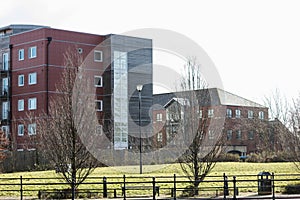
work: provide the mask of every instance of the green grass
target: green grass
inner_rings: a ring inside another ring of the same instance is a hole
[[[85,182],[92,182],[95,184],[84,184],[80,186],[81,190],[89,189],[102,190],[102,179],[105,175],[107,177],[109,193],[113,191],[113,189],[117,189],[118,196],[121,196],[121,183],[116,183],[112,184],[111,182],[123,182],[123,175],[125,174],[128,179],[127,180],[140,182],[143,181],[150,182],[146,185],[151,185],[152,177],[157,177],[155,181],[173,181],[172,177],[175,173],[178,177],[184,175],[181,170],[179,164],[172,164],[170,165],[155,165],[143,166],[143,174],[139,175],[139,166],[131,166],[109,167],[98,168],[89,176],[94,177],[99,177],[96,179],[89,179]],[[257,192],[257,181],[248,181],[251,180],[257,180],[257,174],[263,171],[274,172],[275,176],[275,180],[286,178],[300,178],[299,176],[294,177],[290,176],[286,177],[282,177],[276,176],[276,174],[293,174],[297,173],[297,170],[293,163],[241,163],[243,162],[229,163],[217,163],[216,166],[205,180],[209,181],[218,180],[222,180],[222,177],[215,177],[218,176],[222,176],[225,172],[230,182],[233,178],[233,176],[237,176],[237,184],[240,193],[247,192]],[[68,188],[68,185],[50,185],[46,186],[42,184],[48,183],[63,182],[61,179],[31,179],[34,178],[59,178],[60,176],[53,171],[24,172],[1,174],[0,177],[0,196],[18,196],[19,192],[14,192],[2,191],[12,189],[19,190],[19,186],[8,185],[11,184],[15,184],[20,182],[20,176],[23,176],[23,183],[38,183],[42,185],[25,185],[24,190],[47,190]],[[173,184],[171,183],[159,183],[162,194],[169,194]],[[201,183],[200,187],[222,187],[224,183],[218,182],[211,182],[207,183]],[[283,186],[294,183],[299,183],[299,181],[288,182],[284,180],[279,182],[276,181],[276,186]],[[33,196],[37,196],[37,191],[25,191],[23,195]],[[128,191],[128,195],[142,194],[142,191]],[[189,185],[185,183],[178,183],[177,188],[184,188]],[[282,192],[283,187],[276,187],[276,192]],[[168,179],[158,178],[163,176],[171,176]],[[215,189],[210,193],[215,194]],[[228,186],[232,187],[231,181]],[[2,178],[10,178],[10,180],[4,179]],[[178,180],[187,180],[186,178]],[[246,175],[253,175],[251,176],[244,176]],[[142,177],[149,177],[147,178],[140,178]]]

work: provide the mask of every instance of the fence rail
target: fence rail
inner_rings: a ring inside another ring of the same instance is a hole
[[[189,180],[187,176],[179,176],[175,174],[172,176],[158,176],[154,177],[146,176],[132,176],[112,177],[88,177],[84,183],[82,183],[75,194],[88,198],[92,197],[103,198],[117,198],[124,199],[141,197],[145,198],[156,199],[162,198],[167,199],[175,199],[195,192],[194,188],[190,187],[194,182]],[[237,199],[241,197],[246,194],[268,194],[270,199],[277,199],[280,192],[282,192],[287,185],[300,184],[300,174],[275,174],[273,173],[266,176],[258,175],[235,175],[235,176],[223,174],[223,176],[207,176],[205,180],[201,181],[197,190],[200,197],[206,197],[213,198],[215,197],[227,199]],[[9,178],[0,178],[0,196],[17,196],[22,200],[24,196],[34,196],[42,199],[46,198],[50,195],[58,195],[57,198],[67,197],[71,193],[69,185],[56,177],[47,178],[37,177],[24,177],[20,176],[19,178],[13,177]]]

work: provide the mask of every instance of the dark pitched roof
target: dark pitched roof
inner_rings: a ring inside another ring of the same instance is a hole
[[[12,24],[7,26],[1,27],[0,28],[0,32],[6,31],[8,30],[12,30],[13,35],[14,34],[22,32],[31,30],[41,28],[47,28],[45,27],[49,28],[49,26],[34,25],[24,24]]]
[[[227,105],[234,106],[255,107],[265,107],[255,102],[231,93],[218,88],[208,88],[210,89],[205,89],[192,91],[182,92],[167,93],[161,94],[157,94],[153,95],[153,103],[161,106],[165,106],[166,105],[174,100],[184,98],[185,94],[188,92],[193,92],[192,94],[196,96],[200,99],[200,104],[203,106],[208,106]]]

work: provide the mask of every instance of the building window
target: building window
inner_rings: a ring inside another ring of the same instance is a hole
[[[28,110],[35,110],[37,107],[37,98],[29,98],[28,101]]]
[[[259,113],[259,119],[263,120],[264,118],[264,113],[265,112],[261,111]]]
[[[253,111],[252,110],[248,110],[248,118],[251,119],[253,118]]]
[[[103,53],[102,55],[102,51],[98,51],[96,49],[94,52],[94,61],[97,62],[102,62],[103,58],[102,57]]]
[[[102,81],[102,76],[94,76],[94,83],[95,87],[102,87],[103,82]]]
[[[231,109],[227,109],[226,111],[226,115],[228,118],[232,118],[232,110]]]
[[[9,66],[8,59],[9,61],[9,58],[8,53],[3,53],[2,56],[2,69],[4,70],[8,70]]]
[[[102,111],[103,109],[103,104],[102,100],[97,100],[95,101],[96,107],[96,111]]]
[[[18,111],[23,111],[24,109],[24,99],[20,99],[19,101],[18,99]]]
[[[18,86],[24,86],[24,75],[22,74],[23,75],[19,75],[18,78]]]
[[[37,56],[37,47],[35,46],[31,47],[30,47],[28,51],[28,56],[31,60],[31,58],[36,58]]]
[[[101,135],[103,134],[103,126],[101,125],[97,125],[96,128],[96,134]]]
[[[163,140],[163,136],[162,132],[159,132],[157,135],[157,140],[158,142],[162,142]]]
[[[113,107],[114,121],[115,121],[113,129],[114,129],[114,139],[113,137],[114,145],[114,149],[128,149],[128,138],[129,128],[128,123],[129,111],[128,100],[129,102],[128,95],[128,61],[127,52],[114,51],[113,54],[113,83],[114,81],[113,88],[114,93],[113,98]]]
[[[199,118],[203,118],[203,112],[200,108],[200,110],[198,110],[198,116]]]
[[[237,118],[241,118],[241,110],[237,109],[236,111],[235,109],[235,117]]]
[[[35,72],[33,73],[29,73],[28,78],[28,84],[31,85],[38,83],[37,82],[37,73]]]
[[[208,138],[209,140],[213,140],[214,138],[214,136],[213,131],[209,130],[208,134]]]
[[[212,109],[208,109],[208,118],[212,118],[214,115],[214,110]]]
[[[36,123],[31,123],[33,124],[28,124],[28,135],[36,135]]]
[[[18,56],[18,60],[20,61],[24,60],[24,49],[19,49]]]
[[[19,124],[18,127],[18,136],[23,136],[24,134],[24,125],[23,124]]]
[[[3,78],[2,81],[2,95],[7,95],[8,93],[8,78]]]
[[[232,130],[227,130],[227,140],[232,140]]]
[[[242,135],[240,130],[239,129],[236,133],[236,138],[237,140],[241,140],[242,139]]]
[[[253,131],[249,131],[248,134],[248,140],[253,140],[254,138],[254,132]]]
[[[9,126],[5,125],[6,126],[2,126],[1,128],[4,133],[5,133],[7,139],[8,138],[9,138],[10,135]]]
[[[162,121],[162,113],[158,113],[157,115],[156,113],[156,121]]]
[[[2,105],[2,119],[8,119],[9,108],[9,104],[6,100],[6,102],[3,102]]]

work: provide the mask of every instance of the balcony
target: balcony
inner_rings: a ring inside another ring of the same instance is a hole
[[[7,99],[9,97],[8,88],[6,89],[2,89],[1,93],[0,94],[0,98],[3,99]]]
[[[9,122],[9,120],[10,112],[8,111],[4,112],[3,110],[2,112],[1,119],[1,123],[6,124],[10,123]]]
[[[8,61],[9,62],[4,62],[4,64],[1,60],[0,63],[0,69],[1,73],[7,73],[9,70],[10,62]]]

